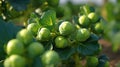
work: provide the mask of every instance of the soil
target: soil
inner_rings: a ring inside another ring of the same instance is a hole
[[[103,49],[101,54],[104,54],[108,56],[110,60],[110,67],[120,67],[120,65],[119,66],[117,66],[119,62],[119,65],[120,63],[120,50],[116,51],[118,52],[113,52],[112,50],[111,43],[106,40],[102,39],[98,41],[100,42],[99,43],[102,45]]]

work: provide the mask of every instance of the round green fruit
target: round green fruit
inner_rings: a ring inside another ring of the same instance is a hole
[[[42,56],[41,59],[43,64],[46,65],[55,65],[59,63],[60,62],[60,58],[57,52],[56,52],[52,50],[48,50],[50,51],[46,51]]]
[[[92,12],[88,14],[88,18],[94,23],[97,22],[99,18],[96,13]]]
[[[46,28],[41,28],[38,32],[38,36],[37,34],[38,40],[43,41],[49,40],[49,39],[51,35],[50,34],[50,30]]]
[[[86,41],[90,36],[90,31],[84,28],[80,28],[82,29],[78,29],[76,33],[75,39],[78,41]]]
[[[69,44],[67,39],[62,36],[57,36],[55,39],[55,46],[58,48],[64,48],[68,46]]]
[[[24,57],[17,55],[11,55],[9,58],[10,66],[13,67],[26,67],[26,61]]]
[[[64,21],[60,24],[59,29],[59,31],[61,35],[68,35],[74,32],[75,30],[74,26],[73,25],[73,24],[68,21]]]
[[[26,45],[30,44],[33,40],[33,36],[31,32],[26,29],[21,29],[23,30],[20,30],[17,34],[16,38],[20,40],[20,41]]]
[[[101,23],[96,23],[94,29],[96,33],[102,33],[103,29],[103,27]]]
[[[97,57],[91,56],[93,57],[88,57],[87,60],[87,64],[86,62],[87,67],[96,67],[97,66],[99,62]]]
[[[9,58],[8,58],[6,59],[5,59],[4,63],[4,67],[11,67],[11,64]]]
[[[9,41],[6,47],[6,51],[8,55],[16,54],[20,55],[24,53],[24,45],[17,39],[13,39]]]
[[[38,42],[34,42],[29,45],[27,51],[28,49],[28,52],[29,56],[33,58],[37,56],[38,56],[44,52],[44,48],[42,44]]]
[[[37,23],[32,23],[27,26],[27,30],[32,32],[33,35],[37,35],[38,30],[39,28],[39,24]]]
[[[85,15],[81,16],[79,18],[79,24],[83,26],[87,26],[91,23],[90,22],[89,18]]]

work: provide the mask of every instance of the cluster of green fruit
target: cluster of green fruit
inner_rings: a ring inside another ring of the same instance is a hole
[[[102,25],[100,21],[100,17],[94,12],[90,12],[88,15],[84,15],[86,14],[80,16],[78,20],[77,18],[78,22],[79,20],[78,24],[71,23],[70,21],[62,21],[58,23],[55,23],[52,30],[45,26],[48,26],[46,25],[41,25],[38,23],[33,23],[35,22],[28,24],[28,26],[26,28],[19,31],[16,36],[16,39],[13,39],[9,41],[6,47],[6,52],[8,56],[4,62],[4,67],[24,67],[29,66],[31,67],[31,65],[28,65],[34,63],[34,61],[33,61],[35,57],[39,57],[44,67],[53,67],[60,64],[62,59],[61,60],[60,54],[54,49],[60,49],[62,52],[62,49],[65,49],[69,47],[74,47],[76,48],[79,42],[82,46],[86,45],[84,43],[87,41],[94,32],[95,30],[95,33],[99,33],[103,32],[103,30]],[[97,66],[99,62],[98,58],[94,58],[94,56],[93,58],[88,64],[87,62],[88,67],[95,67]],[[46,44],[52,45],[54,46],[50,49],[47,49],[45,48]],[[50,40],[52,42],[49,44]],[[51,22],[51,17],[50,20],[49,22]],[[91,64],[93,66],[90,66]],[[94,48],[92,49],[94,50]],[[94,53],[96,52],[92,52]],[[91,59],[92,57],[91,58],[88,59]],[[100,49],[101,51],[101,48]],[[99,53],[99,50],[98,51]],[[90,65],[89,64],[90,62]]]
[[[79,24],[84,27],[88,27],[86,28],[91,27],[91,29],[94,33],[99,34],[103,33],[103,20],[99,18],[101,17],[99,16],[94,12],[89,13],[88,15],[84,15],[80,16],[79,20]]]
[[[41,43],[37,41],[35,41],[34,36],[35,35],[37,34],[37,30],[39,29],[39,25],[36,23],[32,23],[28,25],[26,29],[23,29],[18,32],[16,36],[16,39],[13,39],[9,41],[6,47],[6,52],[8,56],[5,61],[4,63],[4,67],[24,67],[29,66],[29,63],[28,62],[32,60],[30,59],[33,59],[38,56],[41,56],[41,60],[42,62],[45,66],[48,65],[52,65],[57,64],[60,60],[60,58],[57,52],[53,50],[51,50],[45,51],[45,49],[42,43]],[[39,40],[46,41],[48,38],[49,40],[50,35],[50,31],[46,28],[41,28],[38,32],[38,36]]]

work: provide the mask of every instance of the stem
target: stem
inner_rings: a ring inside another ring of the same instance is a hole
[[[75,67],[82,67],[82,64],[80,62],[79,53],[75,53],[73,56],[75,63]]]

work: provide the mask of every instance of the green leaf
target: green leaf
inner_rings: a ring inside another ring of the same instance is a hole
[[[19,11],[24,10],[27,8],[27,4],[31,1],[29,0],[8,0],[15,10]]]
[[[100,55],[99,58],[99,64],[96,66],[99,67],[106,67],[105,65],[106,65],[107,62],[108,64],[107,66],[108,67],[109,67],[109,56],[108,58],[107,56],[103,54],[104,55]]]
[[[75,53],[75,48],[73,48],[67,47],[69,48],[59,49],[55,49],[55,51],[57,51],[59,55],[62,60],[66,60],[70,58],[71,55]]]
[[[81,7],[80,8],[80,13],[88,15],[90,12],[95,12],[95,9],[92,7],[86,4],[87,5],[85,5]]]
[[[81,43],[83,44],[79,43],[78,46],[77,50],[80,55],[87,56],[96,54],[97,51],[98,53],[100,46],[97,42],[89,42],[91,43],[87,42],[89,43],[85,42],[87,43]]]
[[[40,18],[39,17],[36,13],[35,14],[34,12],[30,14],[30,17],[27,22],[29,23],[27,24],[34,23],[39,23]]]
[[[8,23],[0,19],[0,52],[1,56],[0,54],[0,60],[4,58],[5,57],[4,54],[5,56],[4,47],[5,45],[10,39],[15,38],[16,34],[16,33],[22,28],[14,25],[15,24],[9,23]]]
[[[48,29],[52,30],[52,29],[54,26],[56,22],[56,12],[52,10],[47,10],[49,11],[44,12],[41,17],[40,20],[39,24],[43,26],[48,28]]]
[[[34,60],[33,66],[31,67],[43,67],[40,57],[36,57]]]
[[[72,17],[73,19],[72,20],[74,24],[79,24],[79,20],[78,22],[79,17],[78,16],[74,16]]]
[[[87,42],[96,42],[100,39],[99,38],[96,34],[91,34],[89,38],[88,37]]]

